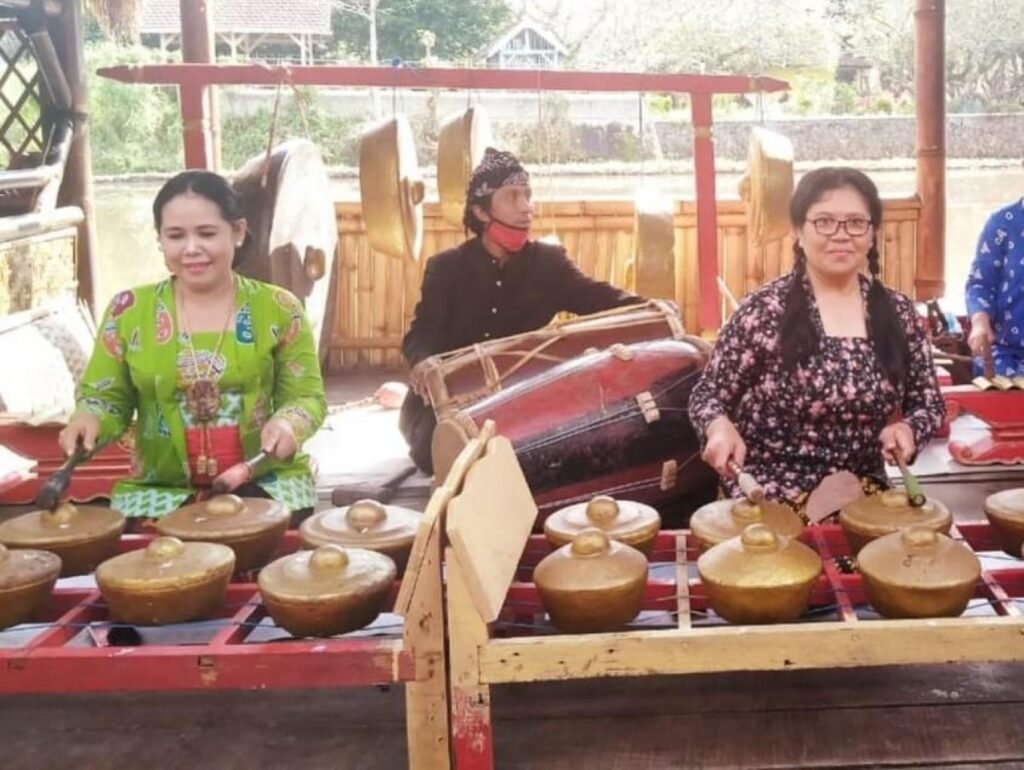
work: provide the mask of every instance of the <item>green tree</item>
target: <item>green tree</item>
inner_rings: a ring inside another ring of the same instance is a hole
[[[491,39],[512,20],[512,11],[504,0],[379,0],[376,9],[376,23],[379,57],[382,62],[397,58],[417,62],[423,57],[424,48],[420,38],[421,31],[430,31],[436,35],[436,43],[431,54],[441,60],[456,61],[468,58]],[[353,13],[336,9],[334,23],[335,37],[349,51],[366,58],[370,55],[368,19]]]
[[[162,53],[140,47],[122,47],[112,43],[99,43],[86,46],[86,62],[89,73],[90,125],[93,167],[98,174],[109,174],[171,170],[181,167],[183,155],[181,125],[175,88],[121,83],[96,75],[97,68],[114,65],[153,63],[162,59]]]

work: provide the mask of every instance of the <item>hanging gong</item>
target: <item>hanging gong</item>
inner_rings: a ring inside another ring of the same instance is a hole
[[[763,247],[768,243],[785,237],[790,232],[789,205],[794,187],[793,160],[793,146],[789,139],[782,135],[762,128],[753,128],[748,148],[748,171],[741,182],[740,195],[747,203],[747,216],[749,237],[754,247]]]
[[[676,299],[675,261],[675,238],[673,218],[674,202],[666,196],[647,190],[642,190],[636,195],[634,232],[635,252],[632,281],[632,289],[641,296],[652,299]]]
[[[479,105],[448,117],[440,128],[437,152],[437,181],[443,219],[453,225],[462,228],[467,186],[474,170],[483,159],[485,148],[493,143],[490,124],[485,111]]]
[[[265,153],[252,157],[232,179],[250,232],[236,256],[237,269],[241,274],[286,288],[304,302],[305,310],[319,344],[321,361],[326,357],[333,322],[335,270],[334,265],[338,239],[337,221],[330,181],[319,148],[309,140],[291,140],[275,146],[268,160]]]
[[[419,170],[412,130],[406,116],[398,113],[395,117],[372,127],[363,134],[360,145],[360,183],[362,211],[369,242],[372,248],[396,258],[418,260],[422,251],[424,185]]]

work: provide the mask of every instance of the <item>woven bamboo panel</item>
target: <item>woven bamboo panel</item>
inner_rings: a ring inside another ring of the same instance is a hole
[[[404,262],[370,250],[358,203],[340,203],[336,205],[339,231],[339,288],[329,363],[331,371],[366,367],[401,367],[400,341],[417,305],[425,259],[417,263]],[[633,203],[629,200],[539,202],[534,236],[556,235],[585,273],[624,286],[634,246]],[[723,201],[718,204],[719,272],[731,294],[739,301],[750,291],[792,268],[792,250],[789,238],[754,250],[749,243],[744,205],[741,201]],[[917,231],[920,203],[914,198],[886,200],[879,242],[885,283],[911,296],[914,290]],[[695,203],[689,201],[678,203],[675,210],[676,298],[687,329],[698,333],[698,274]],[[463,231],[443,220],[438,203],[427,204],[424,209],[424,255],[431,255],[457,245],[466,237]],[[726,317],[732,308],[723,298],[723,312]]]

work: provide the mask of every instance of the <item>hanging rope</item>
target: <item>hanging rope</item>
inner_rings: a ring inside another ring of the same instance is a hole
[[[276,136],[278,119],[282,90],[286,78],[283,78],[278,81],[270,124],[267,145],[260,182],[261,189],[265,189],[267,185],[270,167],[270,161]]]

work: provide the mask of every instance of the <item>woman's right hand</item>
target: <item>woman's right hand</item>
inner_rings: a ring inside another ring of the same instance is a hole
[[[57,441],[67,457],[74,454],[79,443],[85,452],[93,452],[100,430],[100,421],[95,415],[85,412],[74,415],[67,425],[60,433]]]
[[[994,335],[988,314],[983,312],[975,313],[971,318],[971,331],[967,341],[974,356],[984,356],[988,354],[994,341]]]
[[[746,449],[745,443],[735,426],[729,418],[723,415],[716,418],[709,424],[706,433],[706,442],[701,458],[721,476],[727,478],[734,475],[728,466],[731,459],[738,465],[742,467],[745,461]]]

